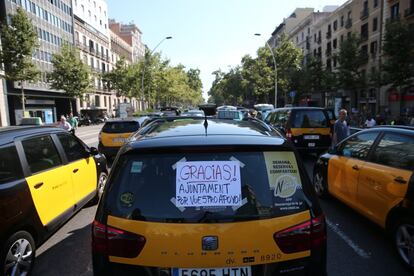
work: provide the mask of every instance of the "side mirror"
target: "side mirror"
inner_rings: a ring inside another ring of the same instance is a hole
[[[99,153],[98,149],[94,147],[90,147],[89,151],[91,155],[95,155],[99,154]]]

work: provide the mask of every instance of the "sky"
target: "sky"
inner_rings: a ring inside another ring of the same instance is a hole
[[[207,99],[207,93],[214,79],[212,72],[219,69],[226,71],[240,63],[242,57],[246,54],[254,56],[258,48],[265,45],[266,40],[270,38],[271,34],[278,25],[293,12],[296,7],[311,7],[322,12],[324,6],[331,5],[342,5],[346,0],[194,0],[107,0],[109,17],[124,23],[134,22],[143,33],[142,40],[151,50],[165,37],[172,36],[171,40],[166,40],[155,50],[161,52],[163,57],[169,59],[172,65],[183,64],[187,70],[191,68],[197,68],[201,70],[201,79],[203,83],[203,96]],[[260,32],[260,37],[253,35]]]

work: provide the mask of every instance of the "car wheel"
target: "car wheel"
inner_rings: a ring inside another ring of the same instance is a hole
[[[0,258],[1,264],[1,271],[0,275],[8,276],[11,275],[29,275],[33,267],[35,259],[35,243],[32,237],[29,232],[23,231],[19,231],[14,234],[6,241],[5,245],[2,250]]]
[[[107,178],[107,174],[104,172],[102,172],[99,177],[98,181],[97,188],[98,197],[100,198],[102,196],[103,192],[104,189],[106,184]]]
[[[403,262],[409,268],[414,272],[414,220],[406,218],[398,222],[394,228],[394,245],[400,258]]]
[[[327,198],[328,196],[328,189],[326,181],[322,173],[323,172],[318,171],[314,173],[313,183],[315,191],[318,196],[322,198]]]
[[[107,179],[107,174],[104,172],[102,172],[99,176],[97,183],[97,187],[96,194],[92,200],[86,205],[89,206],[98,204],[99,200],[103,193],[103,191],[105,187]]]

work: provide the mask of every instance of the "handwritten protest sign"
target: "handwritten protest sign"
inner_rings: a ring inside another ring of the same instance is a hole
[[[177,163],[176,176],[176,207],[191,207],[214,206],[240,206],[242,203],[240,173],[240,162],[236,161],[195,161],[191,162],[181,162]]]

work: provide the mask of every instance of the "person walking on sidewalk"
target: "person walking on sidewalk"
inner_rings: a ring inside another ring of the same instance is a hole
[[[69,118],[68,122],[71,126],[71,128],[70,132],[74,135],[75,135],[75,131],[78,127],[78,120],[74,117],[72,113],[69,114]]]
[[[62,115],[60,119],[60,122],[58,123],[58,127],[63,129],[67,131],[71,131],[71,125],[66,121],[66,117]]]
[[[336,144],[344,139],[349,136],[349,128],[346,119],[347,115],[347,111],[345,109],[341,109],[339,112],[339,118],[335,123],[333,128],[333,132],[332,145],[335,146]]]

